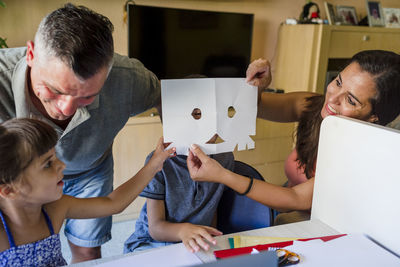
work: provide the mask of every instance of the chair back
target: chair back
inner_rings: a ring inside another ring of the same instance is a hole
[[[245,196],[239,195],[233,190],[227,187],[222,196],[217,211],[217,228],[225,234],[244,231],[261,228],[268,227],[273,224],[274,214],[272,209],[260,203]],[[253,167],[245,163],[238,161],[234,161],[234,172],[240,175],[264,181],[262,175]]]

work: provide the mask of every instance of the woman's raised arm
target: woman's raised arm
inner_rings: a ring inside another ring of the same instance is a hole
[[[250,64],[246,72],[246,81],[250,84],[258,87],[258,117],[269,120],[279,122],[291,122],[298,121],[305,107],[306,98],[315,95],[314,93],[306,92],[297,92],[282,94],[263,92],[264,89],[267,89],[271,82],[272,78],[270,70],[271,68],[269,61],[264,59],[257,59]],[[283,88],[287,90],[289,88]]]
[[[311,208],[314,182],[314,177],[306,182],[298,185],[291,188],[287,188],[275,185],[259,180],[254,180],[250,190],[247,195],[250,198],[263,204],[281,211],[294,210],[307,210]],[[206,155],[197,145],[193,145],[189,153],[187,160],[188,168],[192,179],[198,181],[204,181],[222,183],[240,193],[246,192],[250,184],[250,178],[236,174],[224,168],[217,162]]]

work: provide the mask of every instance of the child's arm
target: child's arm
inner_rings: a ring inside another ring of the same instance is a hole
[[[154,176],[158,172],[162,169],[164,161],[171,156],[175,152],[175,148],[164,151],[163,139],[161,137],[153,154],[153,155],[147,164],[134,176],[105,197],[99,197],[82,199],[63,195],[61,206],[65,204],[67,209],[65,217],[77,219],[101,217],[109,216],[121,212],[139,195]]]
[[[152,238],[159,241],[172,242],[177,242],[182,241],[186,247],[191,252],[198,252],[201,246],[205,250],[209,250],[209,244],[204,240],[206,240],[215,245],[216,241],[211,235],[217,236],[223,233],[212,227],[190,224],[192,223],[173,223],[166,221],[165,210],[165,204],[163,200],[147,199],[147,211],[149,227],[149,231]]]

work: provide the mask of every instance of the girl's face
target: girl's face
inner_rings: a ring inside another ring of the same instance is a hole
[[[63,171],[66,165],[56,157],[55,149],[53,147],[51,150],[39,157],[35,158],[25,171],[21,175],[18,186],[18,194],[24,201],[36,204],[45,204],[57,200],[62,196],[63,188]]]
[[[370,122],[374,122],[378,120],[377,116],[371,114],[372,110],[372,105],[370,99],[376,98],[376,86],[372,76],[368,72],[362,71],[358,63],[353,62],[349,65],[339,74],[337,78],[328,85],[325,97],[325,102],[321,112],[322,119],[329,115],[340,115],[357,119]]]

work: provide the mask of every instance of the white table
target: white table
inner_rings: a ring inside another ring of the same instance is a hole
[[[262,236],[279,237],[290,237],[307,238],[340,234],[339,232],[318,220],[307,221],[259,229],[241,232],[240,235]],[[211,247],[209,251],[206,252],[202,251],[195,254],[204,262],[215,261],[215,257],[212,252],[216,250],[228,249],[229,245],[228,238],[239,234],[238,232],[233,234],[225,235],[217,237],[217,245]],[[92,266],[109,261],[120,259],[122,257],[130,256],[139,253],[152,253],[152,251],[165,248],[157,248],[148,250],[110,257],[71,265],[71,266],[80,267]]]

